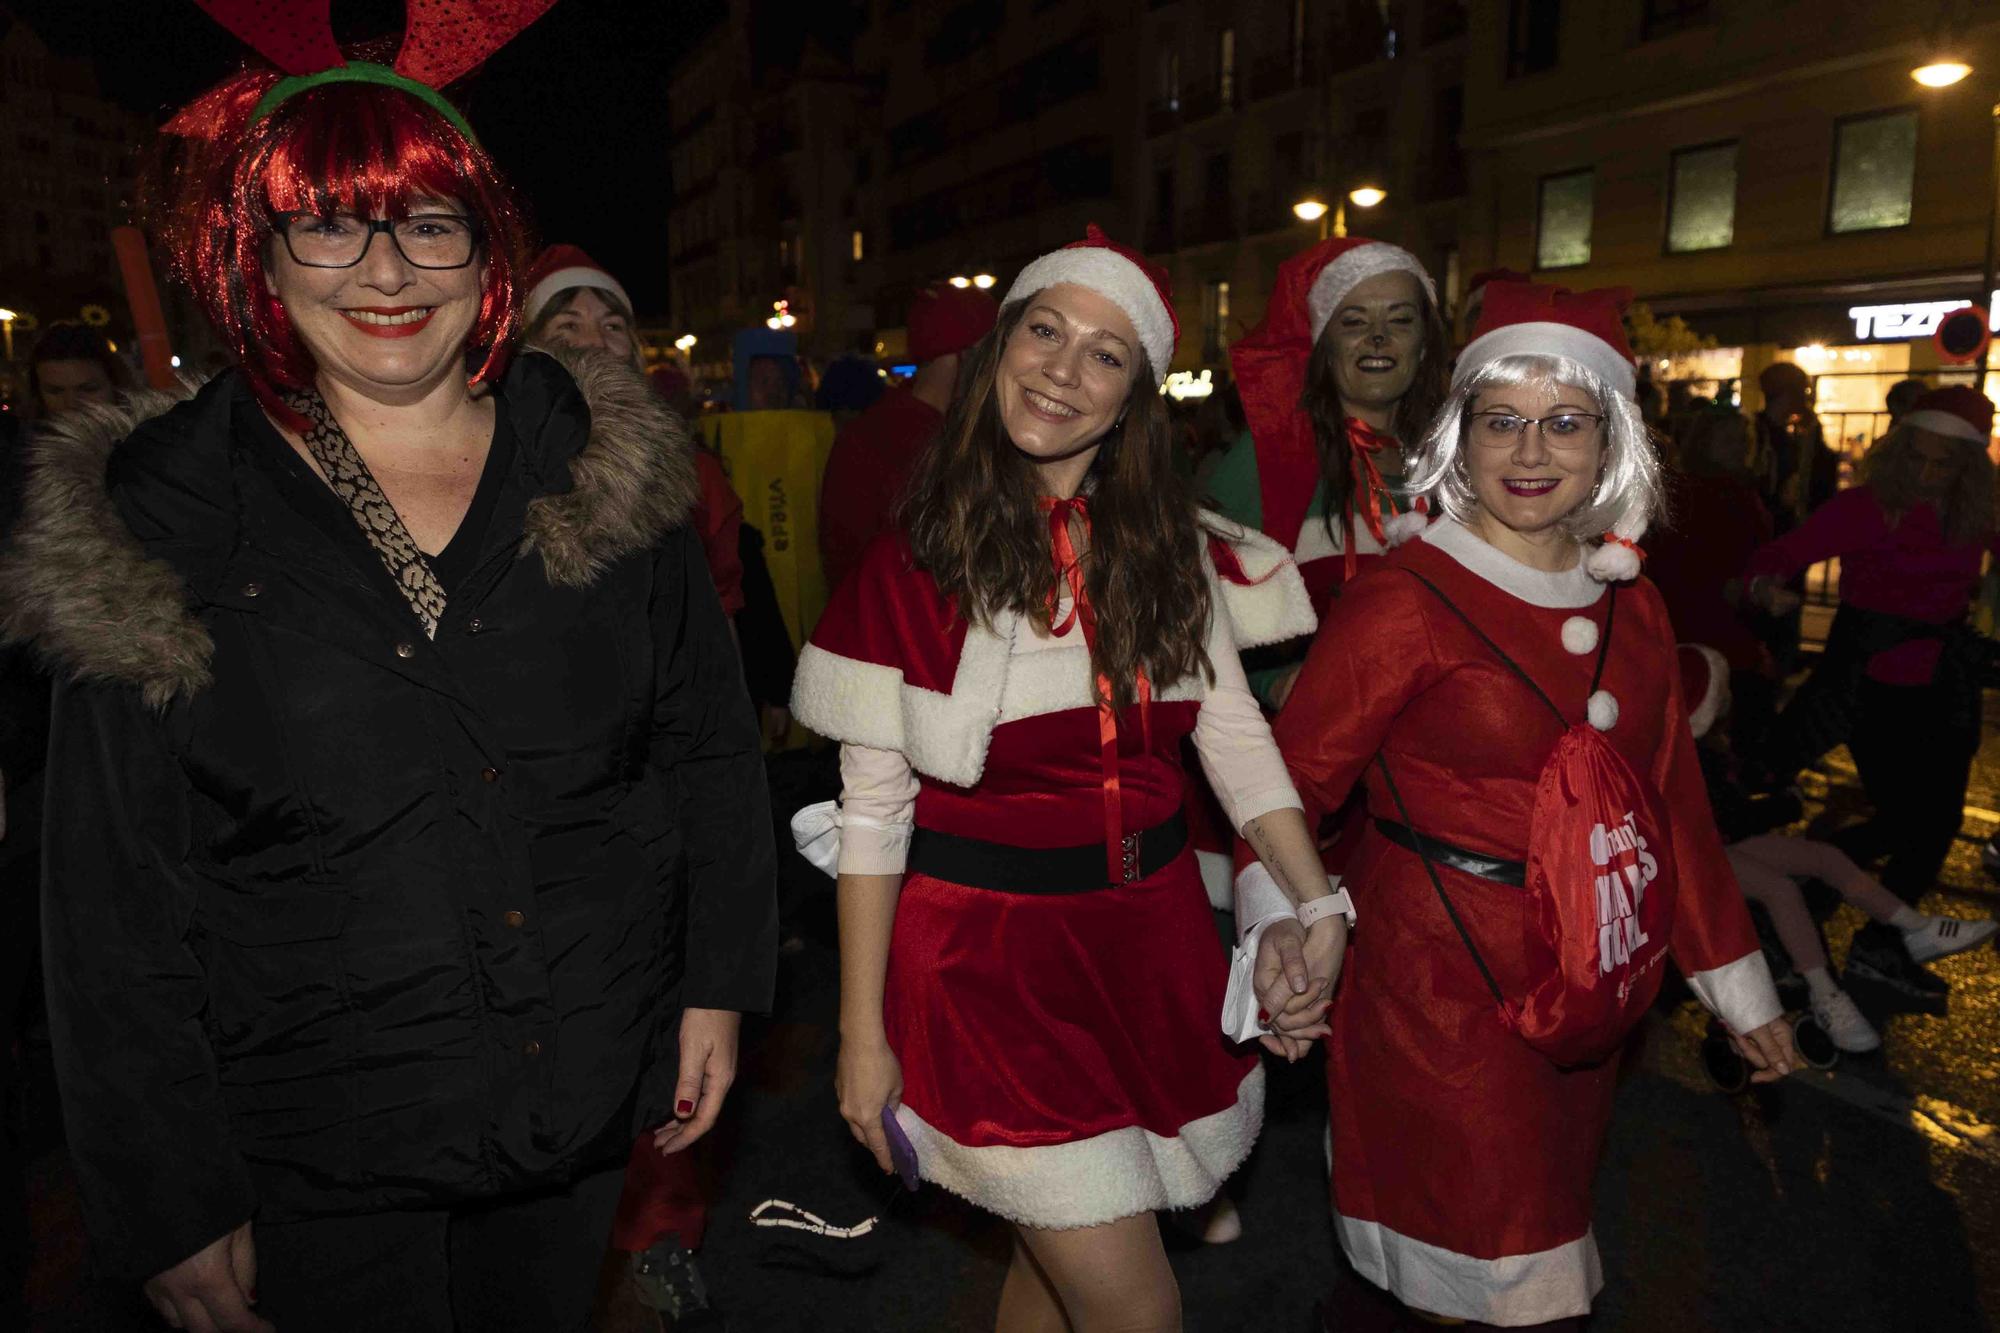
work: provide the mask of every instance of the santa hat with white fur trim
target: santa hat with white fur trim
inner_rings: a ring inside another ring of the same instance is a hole
[[[1454,367],[1452,385],[1459,389],[1490,363],[1510,356],[1557,356],[1580,364],[1628,400],[1636,397],[1636,363],[1624,330],[1623,312],[1633,296],[1629,289],[1598,289],[1582,292],[1538,284],[1497,279],[1486,284],[1479,322]],[[1638,576],[1642,554],[1637,545],[1649,517],[1641,505],[1628,507],[1586,559],[1586,568],[1599,581],[1625,581]]]
[[[1939,435],[1985,446],[1991,437],[1995,409],[1991,400],[1971,386],[1959,385],[1931,390],[1919,398],[1898,424],[1926,430]]]
[[[1158,382],[1165,382],[1180,332],[1171,299],[1171,285],[1167,271],[1128,248],[1111,241],[1096,224],[1089,224],[1084,238],[1038,258],[1022,269],[1002,300],[1003,307],[1051,286],[1068,283],[1084,287],[1114,302],[1132,322]]]
[[[632,310],[632,303],[626,291],[618,281],[576,245],[559,244],[546,248],[530,265],[527,276],[529,289],[523,303],[523,324],[531,326],[552,300],[562,292],[576,288],[590,288],[615,295],[626,311]]]
[[[1405,272],[1414,276],[1433,305],[1437,302],[1433,279],[1412,253],[1390,243],[1363,237],[1345,237],[1321,243],[1328,252],[1307,293],[1311,339],[1315,344],[1335,311],[1359,283],[1386,272]]]

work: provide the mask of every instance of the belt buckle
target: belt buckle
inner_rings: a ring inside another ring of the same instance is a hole
[[[1121,840],[1123,883],[1130,884],[1140,879],[1140,834],[1127,834]]]

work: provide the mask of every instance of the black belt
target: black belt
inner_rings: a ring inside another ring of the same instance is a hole
[[[1374,822],[1376,829],[1388,840],[1431,861],[1489,881],[1517,888],[1525,887],[1525,862],[1508,860],[1464,849],[1418,833],[1406,825],[1378,816]]]
[[[918,827],[914,830],[908,854],[907,869],[953,883],[1001,892],[1023,894],[1074,894],[1115,886],[1106,884],[1107,855],[1104,843],[1044,849],[1007,845]],[[1151,876],[1169,865],[1186,846],[1188,834],[1184,816],[1178,813],[1168,821],[1139,833],[1127,835],[1122,842],[1123,883],[1130,883]]]

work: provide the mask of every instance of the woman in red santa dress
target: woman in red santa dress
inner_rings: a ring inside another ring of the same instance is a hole
[[[1414,256],[1396,245],[1358,236],[1324,240],[1282,263],[1264,321],[1229,353],[1249,428],[1217,465],[1208,487],[1217,511],[1274,539],[1293,553],[1316,611],[1322,616],[1342,585],[1425,519],[1398,513],[1409,506],[1394,495],[1405,475],[1403,441],[1419,438],[1445,395],[1450,344],[1430,276]],[[1250,686],[1267,709],[1278,710],[1289,694],[1311,641],[1301,638],[1253,652],[1245,663]],[[1229,840],[1210,801],[1190,800],[1200,862],[1215,907],[1230,909]],[[1336,875],[1361,830],[1351,809],[1331,818],[1322,833],[1325,867]],[[1237,903],[1238,929],[1250,926],[1251,904]]]
[[[1634,372],[1614,295],[1497,282],[1488,287],[1482,323],[1456,365],[1451,393],[1412,461],[1412,489],[1441,510],[1441,519],[1344,591],[1319,635],[1275,731],[1308,812],[1339,805],[1365,779],[1369,819],[1347,877],[1365,921],[1332,1012],[1328,1064],[1336,1228],[1353,1268],[1414,1310],[1486,1326],[1579,1327],[1602,1280],[1590,1223],[1591,1182],[1610,1111],[1616,1060],[1560,1067],[1503,1018],[1497,996],[1521,997],[1538,983],[1538,898],[1522,888],[1542,770],[1568,726],[1586,716],[1628,766],[1656,789],[1679,885],[1666,946],[1704,1004],[1721,1017],[1763,1079],[1786,1073],[1794,1061],[1778,1000],[1710,816],[1679,687],[1672,630],[1656,590],[1642,578],[1610,596],[1605,581],[1637,576],[1637,540],[1657,503],[1658,473],[1633,400]],[[1349,1282],[1325,1313],[1329,1327],[1358,1328],[1380,1319],[1379,1297]],[[1437,886],[1413,845],[1426,847]]]
[[[838,1086],[843,1117],[887,1171],[893,1138],[907,1136],[922,1175],[1016,1224],[1019,1240],[1000,1300],[1000,1329],[1178,1329],[1178,1295],[1152,1213],[1203,1204],[1248,1153],[1261,1124],[1262,1068],[1218,1029],[1227,975],[1181,818],[1181,741],[1190,734],[1218,793],[1300,912],[1273,932],[1293,950],[1278,1011],[1293,1033],[1266,1045],[1296,1057],[1321,1022],[1348,924],[1314,854],[1296,797],[1236,656],[1241,645],[1294,638],[1313,623],[1296,570],[1278,546],[1196,509],[1170,465],[1170,432],[1158,390],[1178,334],[1163,272],[1091,229],[1088,239],[1036,259],[1012,285],[995,329],[971,351],[938,442],[918,468],[900,530],[880,536],[829,605],[800,661],[793,710],[804,724],[844,743],[838,887],[843,971]],[[1266,943],[1264,970],[1278,976],[1277,950]]]
[[[1445,395],[1450,347],[1430,276],[1413,255],[1397,246],[1357,236],[1325,240],[1283,263],[1262,324],[1229,351],[1249,430],[1223,457],[1209,483],[1217,511],[1267,535],[1292,551],[1320,615],[1343,583],[1374,562],[1392,544],[1390,522],[1405,505],[1392,494],[1405,477],[1403,442],[1420,438]],[[1257,655],[1249,676],[1258,697],[1274,710],[1283,704],[1305,655],[1304,640]]]

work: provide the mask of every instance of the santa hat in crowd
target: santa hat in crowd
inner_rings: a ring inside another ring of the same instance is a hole
[[[1172,304],[1170,278],[1165,270],[1129,248],[1111,241],[1097,225],[1089,224],[1084,238],[1035,259],[1021,271],[1000,303],[1004,306],[1060,283],[1084,287],[1115,303],[1133,324],[1159,383],[1165,382],[1180,332]]]
[[[1918,398],[1899,424],[1917,428],[1984,447],[1990,441],[1995,413],[1993,402],[1971,386],[1958,385],[1931,390]]]
[[[910,358],[920,364],[967,350],[987,334],[996,324],[999,306],[989,293],[974,287],[959,288],[941,280],[921,290],[912,301],[907,316],[907,348]]]
[[[1729,668],[1726,661],[1718,651],[1705,645],[1685,643],[1677,645],[1677,657],[1685,703],[1692,731],[1696,738],[1703,737],[1727,709],[1730,702]]]
[[[611,274],[575,245],[559,244],[548,247],[533,261],[526,276],[527,292],[523,305],[523,325],[532,325],[558,295],[573,288],[590,288],[614,295],[625,310],[632,311],[633,305],[625,289]]]
[[[1282,262],[1263,322],[1229,349],[1232,371],[1256,451],[1262,507],[1262,531],[1289,548],[1294,547],[1322,473],[1311,421],[1299,408],[1312,348],[1339,306],[1362,280],[1387,272],[1403,271],[1414,275],[1434,307],[1435,283],[1413,254],[1399,247],[1361,236],[1328,239]]]
[[[1637,382],[1635,360],[1624,329],[1623,314],[1633,295],[1629,289],[1597,289],[1581,292],[1545,285],[1496,279],[1487,283],[1479,321],[1453,369],[1452,387],[1460,388],[1492,362],[1512,356],[1559,356],[1583,366],[1628,400],[1635,398]],[[1629,504],[1585,561],[1589,572],[1600,581],[1624,581],[1638,576],[1642,555],[1637,545],[1650,516],[1643,504]]]

